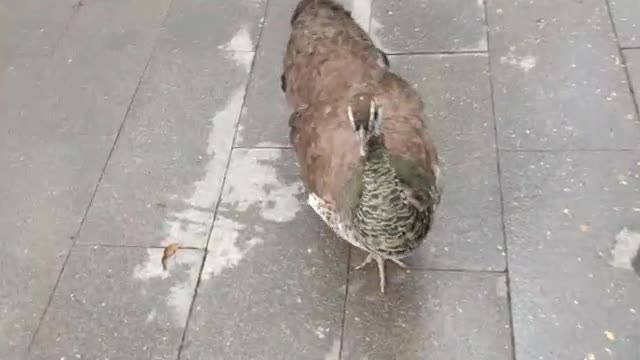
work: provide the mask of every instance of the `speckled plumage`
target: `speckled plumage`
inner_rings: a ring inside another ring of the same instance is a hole
[[[367,157],[362,176],[362,194],[352,220],[354,227],[357,231],[357,237],[367,250],[387,258],[400,259],[414,251],[424,240],[431,225],[435,202],[424,209],[420,209],[410,202],[408,195],[401,183],[386,149],[380,140],[376,138],[374,146],[369,146]]]
[[[403,266],[399,260],[411,254],[425,239],[432,224],[435,209],[440,199],[438,155],[427,133],[423,119],[423,103],[413,88],[404,80],[389,70],[376,54],[381,53],[342,7],[329,0],[302,0],[292,20],[293,28],[284,62],[283,85],[289,104],[295,110],[289,120],[291,141],[297,155],[303,181],[309,193],[309,204],[340,237],[370,254],[359,268],[376,259],[380,273],[380,287],[384,291],[384,260],[391,260]]]

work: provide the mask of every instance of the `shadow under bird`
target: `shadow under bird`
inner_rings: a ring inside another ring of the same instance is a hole
[[[295,9],[291,21],[292,28],[284,61],[282,87],[292,111],[289,121],[291,142],[297,157],[303,182],[309,194],[308,203],[325,222],[343,239],[369,254],[358,270],[373,260],[378,264],[381,293],[385,290],[385,259],[406,267],[401,260],[414,252],[424,241],[433,223],[434,213],[441,197],[439,159],[426,127],[422,100],[411,85],[390,70],[386,55],[374,45],[367,33],[358,25],[344,7],[332,0],[301,0]]]

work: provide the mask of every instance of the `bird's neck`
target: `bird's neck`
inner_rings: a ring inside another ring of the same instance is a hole
[[[402,192],[395,168],[393,166],[382,136],[376,136],[367,140],[366,147],[366,153],[364,161],[363,178],[363,194],[368,193],[375,195],[388,195]]]
[[[381,137],[367,140],[367,151],[362,176],[362,191],[359,203],[355,213],[355,220],[361,229],[375,233],[380,232],[391,237],[396,236],[400,237],[406,230],[407,224],[414,222],[418,211],[408,200],[402,188],[395,169],[392,164],[390,156]],[[362,234],[370,236],[375,234]],[[400,233],[394,235],[396,231]]]
[[[367,151],[362,176],[362,192],[353,219],[356,232],[367,249],[386,256],[401,258],[412,252],[424,239],[430,227],[430,217],[428,213],[420,210],[409,201],[395,170],[389,153],[384,144],[382,137],[370,139],[367,144]]]

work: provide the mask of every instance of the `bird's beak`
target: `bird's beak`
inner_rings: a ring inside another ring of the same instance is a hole
[[[359,140],[360,140],[360,153],[363,158],[366,154],[366,137],[364,128],[360,128],[357,132]]]

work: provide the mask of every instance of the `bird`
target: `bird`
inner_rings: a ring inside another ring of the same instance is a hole
[[[381,52],[342,6],[331,0],[301,0],[295,10],[291,22],[292,28],[283,65],[282,86],[292,112],[289,118],[289,137],[297,159],[303,184],[308,194],[308,203],[324,222],[340,237],[368,254],[364,262],[355,269],[361,269],[373,260],[377,262],[380,292],[385,293],[385,261],[391,261],[402,267],[407,267],[402,260],[416,251],[423,242],[432,227],[436,209],[440,202],[442,190],[439,156],[426,126],[423,101],[415,89],[403,78],[391,71]]]

